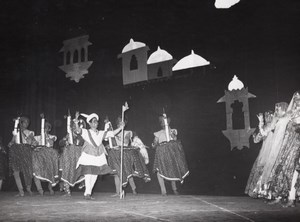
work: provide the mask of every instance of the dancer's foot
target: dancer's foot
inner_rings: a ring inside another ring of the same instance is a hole
[[[163,196],[167,196],[167,193],[164,192],[160,194]]]
[[[138,194],[136,190],[135,189],[132,191],[133,195],[137,195]]]
[[[52,197],[55,193],[53,190],[50,190],[50,194]]]
[[[71,197],[71,193],[67,192],[69,193],[65,193],[64,195],[61,196],[66,197]]]
[[[174,195],[179,195],[179,192],[176,190],[172,191],[174,192]]]
[[[82,184],[80,184],[78,188],[81,189],[82,189],[86,186],[85,185],[83,182]]]
[[[266,204],[270,205],[274,205],[277,204],[281,202],[281,199],[273,199],[275,200],[271,200]]]
[[[44,191],[42,190],[38,190],[39,195],[42,196],[44,195]]]
[[[84,199],[87,200],[95,200],[95,198],[88,194],[84,196]]]
[[[24,197],[24,192],[20,192],[16,195],[14,196],[16,197]]]
[[[287,202],[282,204],[282,207],[286,208],[291,207],[295,207],[296,205],[295,204],[295,200],[288,200]]]
[[[114,193],[116,194],[111,195],[111,197],[119,197],[121,195],[118,193]]]

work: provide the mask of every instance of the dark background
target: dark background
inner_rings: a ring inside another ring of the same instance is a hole
[[[66,122],[64,116],[69,108],[73,116],[76,110],[86,113],[97,112],[102,120],[107,114],[112,121],[121,113],[121,107],[126,100],[131,108],[126,112],[129,120],[128,129],[137,131],[146,145],[150,145],[153,139],[153,132],[159,130],[158,116],[164,107],[171,118],[172,127],[177,128],[185,150],[190,172],[180,189],[181,193],[220,195],[242,195],[252,165],[259,151],[261,144],[254,144],[250,139],[250,147],[242,150],[231,150],[229,142],[220,132],[226,128],[225,103],[215,103],[222,97],[233,75],[237,75],[255,98],[249,100],[251,127],[257,127],[256,113],[273,110],[275,102],[284,101],[289,102],[294,92],[299,89],[300,53],[300,2],[296,0],[243,0],[232,8],[225,10],[216,9],[212,0],[193,1],[189,0],[172,1],[168,0],[134,0],[128,1],[106,0],[74,0],[70,1],[56,0],[1,0],[0,5],[0,64],[0,133],[5,144],[9,142],[13,125],[12,119],[21,114],[29,116],[31,120],[30,128],[39,134],[40,130],[40,113],[44,113],[53,126],[52,133],[61,138],[66,134]],[[131,38],[150,47],[149,56],[160,46],[178,60],[190,54],[192,50],[211,62],[210,66],[174,72],[174,78],[167,81],[146,83],[138,86],[124,87],[122,83],[121,60],[116,58]],[[88,74],[78,84],[65,78],[65,74],[57,67],[63,64],[61,49],[64,40],[86,34],[90,35],[89,60],[93,62]],[[151,174],[153,181],[147,184],[137,180],[138,192],[159,193],[159,187],[155,176]],[[101,177],[96,184],[95,191],[114,191],[112,177]],[[15,189],[13,178],[8,178],[5,189]],[[149,150],[150,159],[149,170],[151,173],[154,150]]]

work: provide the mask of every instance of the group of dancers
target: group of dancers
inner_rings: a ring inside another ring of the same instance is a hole
[[[29,195],[33,195],[32,190],[32,179],[34,182],[39,195],[43,195],[44,191],[41,182],[47,182],[50,195],[54,194],[53,187],[59,184],[61,190],[65,192],[64,196],[71,196],[71,190],[77,183],[80,188],[84,188],[84,198],[87,200],[93,200],[93,188],[97,179],[98,175],[104,175],[111,174],[114,178],[115,188],[115,192],[114,196],[124,197],[124,188],[129,182],[133,195],[137,194],[136,186],[133,177],[141,178],[146,182],[150,182],[151,180],[147,165],[150,162],[147,149],[150,148],[145,145],[135,132],[126,129],[127,124],[127,120],[124,114],[126,107],[121,116],[116,119],[116,129],[113,129],[111,122],[106,118],[103,131],[98,129],[99,117],[95,112],[89,115],[77,112],[72,120],[70,113],[67,117],[66,135],[58,141],[56,136],[50,134],[51,130],[51,124],[45,120],[44,116],[41,116],[41,134],[37,135],[32,131],[28,129],[30,122],[29,118],[23,116],[15,119],[15,123],[12,140],[8,145],[9,163],[10,170],[14,177],[18,190],[18,196],[23,197],[26,190]],[[162,129],[154,134],[154,139],[151,147],[155,149],[155,156],[153,166],[153,171],[157,176],[163,197],[167,194],[164,180],[171,181],[172,189],[175,195],[179,195],[176,185],[176,181],[183,183],[184,179],[189,173],[181,141],[177,139],[177,130],[170,128],[170,118],[164,114],[158,118]],[[52,146],[57,141],[62,151],[60,152]],[[25,190],[20,175],[21,171],[24,179]]]
[[[254,142],[256,143],[263,142],[258,156],[254,163],[246,186],[245,193],[254,198],[262,198],[269,204],[280,204],[284,207],[295,207],[297,194],[300,190],[300,178],[299,174],[300,166],[300,90],[294,93],[289,104],[282,102],[275,104],[275,111],[268,111],[263,114],[258,114],[259,124],[258,129],[258,133],[253,134]]]

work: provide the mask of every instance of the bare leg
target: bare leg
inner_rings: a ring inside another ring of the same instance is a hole
[[[24,196],[24,192],[20,176],[20,171],[14,171],[13,176],[14,174],[14,177],[19,193],[18,195],[20,196]]]
[[[114,196],[118,196],[120,193],[120,183],[119,176],[118,175],[114,175],[114,179],[116,192],[116,195],[112,195]]]
[[[50,195],[54,195],[54,191],[53,190],[52,185],[49,181],[48,186],[48,187],[50,194]]]
[[[157,172],[157,176],[158,180],[161,190],[161,193],[164,197],[166,194],[166,189],[164,181],[164,180]]]
[[[40,195],[43,195],[44,192],[42,188],[41,181],[35,177],[34,176],[34,181],[38,192],[39,192]]]
[[[177,192],[176,181],[171,181],[171,183],[172,189],[175,195],[179,195],[178,190]]]
[[[130,177],[129,179],[129,183],[131,187],[132,191],[134,195],[137,195],[135,182],[134,181],[133,177]]]

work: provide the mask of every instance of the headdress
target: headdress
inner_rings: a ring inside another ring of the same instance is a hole
[[[82,113],[80,115],[86,118],[87,122],[90,122],[93,118],[97,118],[95,119],[99,120],[99,116],[95,113],[93,113],[89,115]]]

